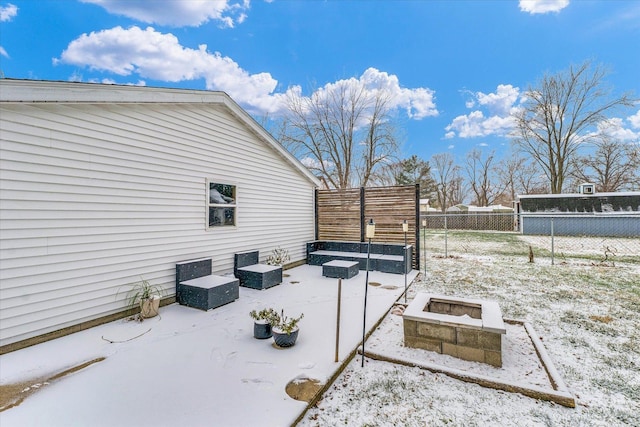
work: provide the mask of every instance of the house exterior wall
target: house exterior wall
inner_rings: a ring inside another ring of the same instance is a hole
[[[314,182],[269,143],[232,110],[223,104],[193,103],[117,103],[3,102],[0,106],[0,173],[0,281],[0,346],[5,345],[118,312],[126,308],[126,286],[143,278],[163,288],[167,297],[175,294],[175,262],[212,256],[214,273],[222,274],[233,272],[233,253],[257,249],[263,261],[277,245],[289,250],[292,261],[305,258],[305,243],[314,239]],[[206,179],[237,186],[237,226],[206,229]]]
[[[582,215],[549,214],[545,215],[532,215],[523,213],[521,217],[522,225],[522,234],[527,235],[551,235],[553,226],[553,235],[558,236],[586,236],[621,237],[640,237],[640,214],[615,214],[593,215],[586,214]]]

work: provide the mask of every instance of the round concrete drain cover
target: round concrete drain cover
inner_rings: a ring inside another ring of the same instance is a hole
[[[310,402],[322,388],[324,384],[318,380],[305,377],[298,377],[288,383],[285,389],[286,393],[293,399],[301,401]]]
[[[371,287],[372,286],[376,287],[381,286],[381,283],[375,282],[370,282],[368,283]]]

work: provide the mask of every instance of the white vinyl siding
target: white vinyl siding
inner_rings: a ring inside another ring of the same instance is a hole
[[[0,201],[0,305],[0,346],[124,310],[127,285],[143,278],[163,288],[168,296],[175,293],[175,262],[212,256],[215,273],[233,272],[233,253],[254,249],[259,250],[263,261],[277,245],[289,250],[292,261],[305,258],[305,243],[314,237],[313,182],[227,108],[214,104],[6,103],[1,104]],[[206,228],[206,178],[237,184],[238,204],[236,226]]]

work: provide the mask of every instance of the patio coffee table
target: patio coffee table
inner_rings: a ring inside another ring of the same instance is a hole
[[[323,276],[328,277],[334,278],[349,279],[359,274],[359,262],[353,261],[334,260],[322,264]]]

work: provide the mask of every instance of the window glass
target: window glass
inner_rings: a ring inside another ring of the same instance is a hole
[[[233,185],[210,182],[208,190],[208,199],[209,203],[208,210],[208,227],[227,226],[234,226],[236,221],[236,187]]]

